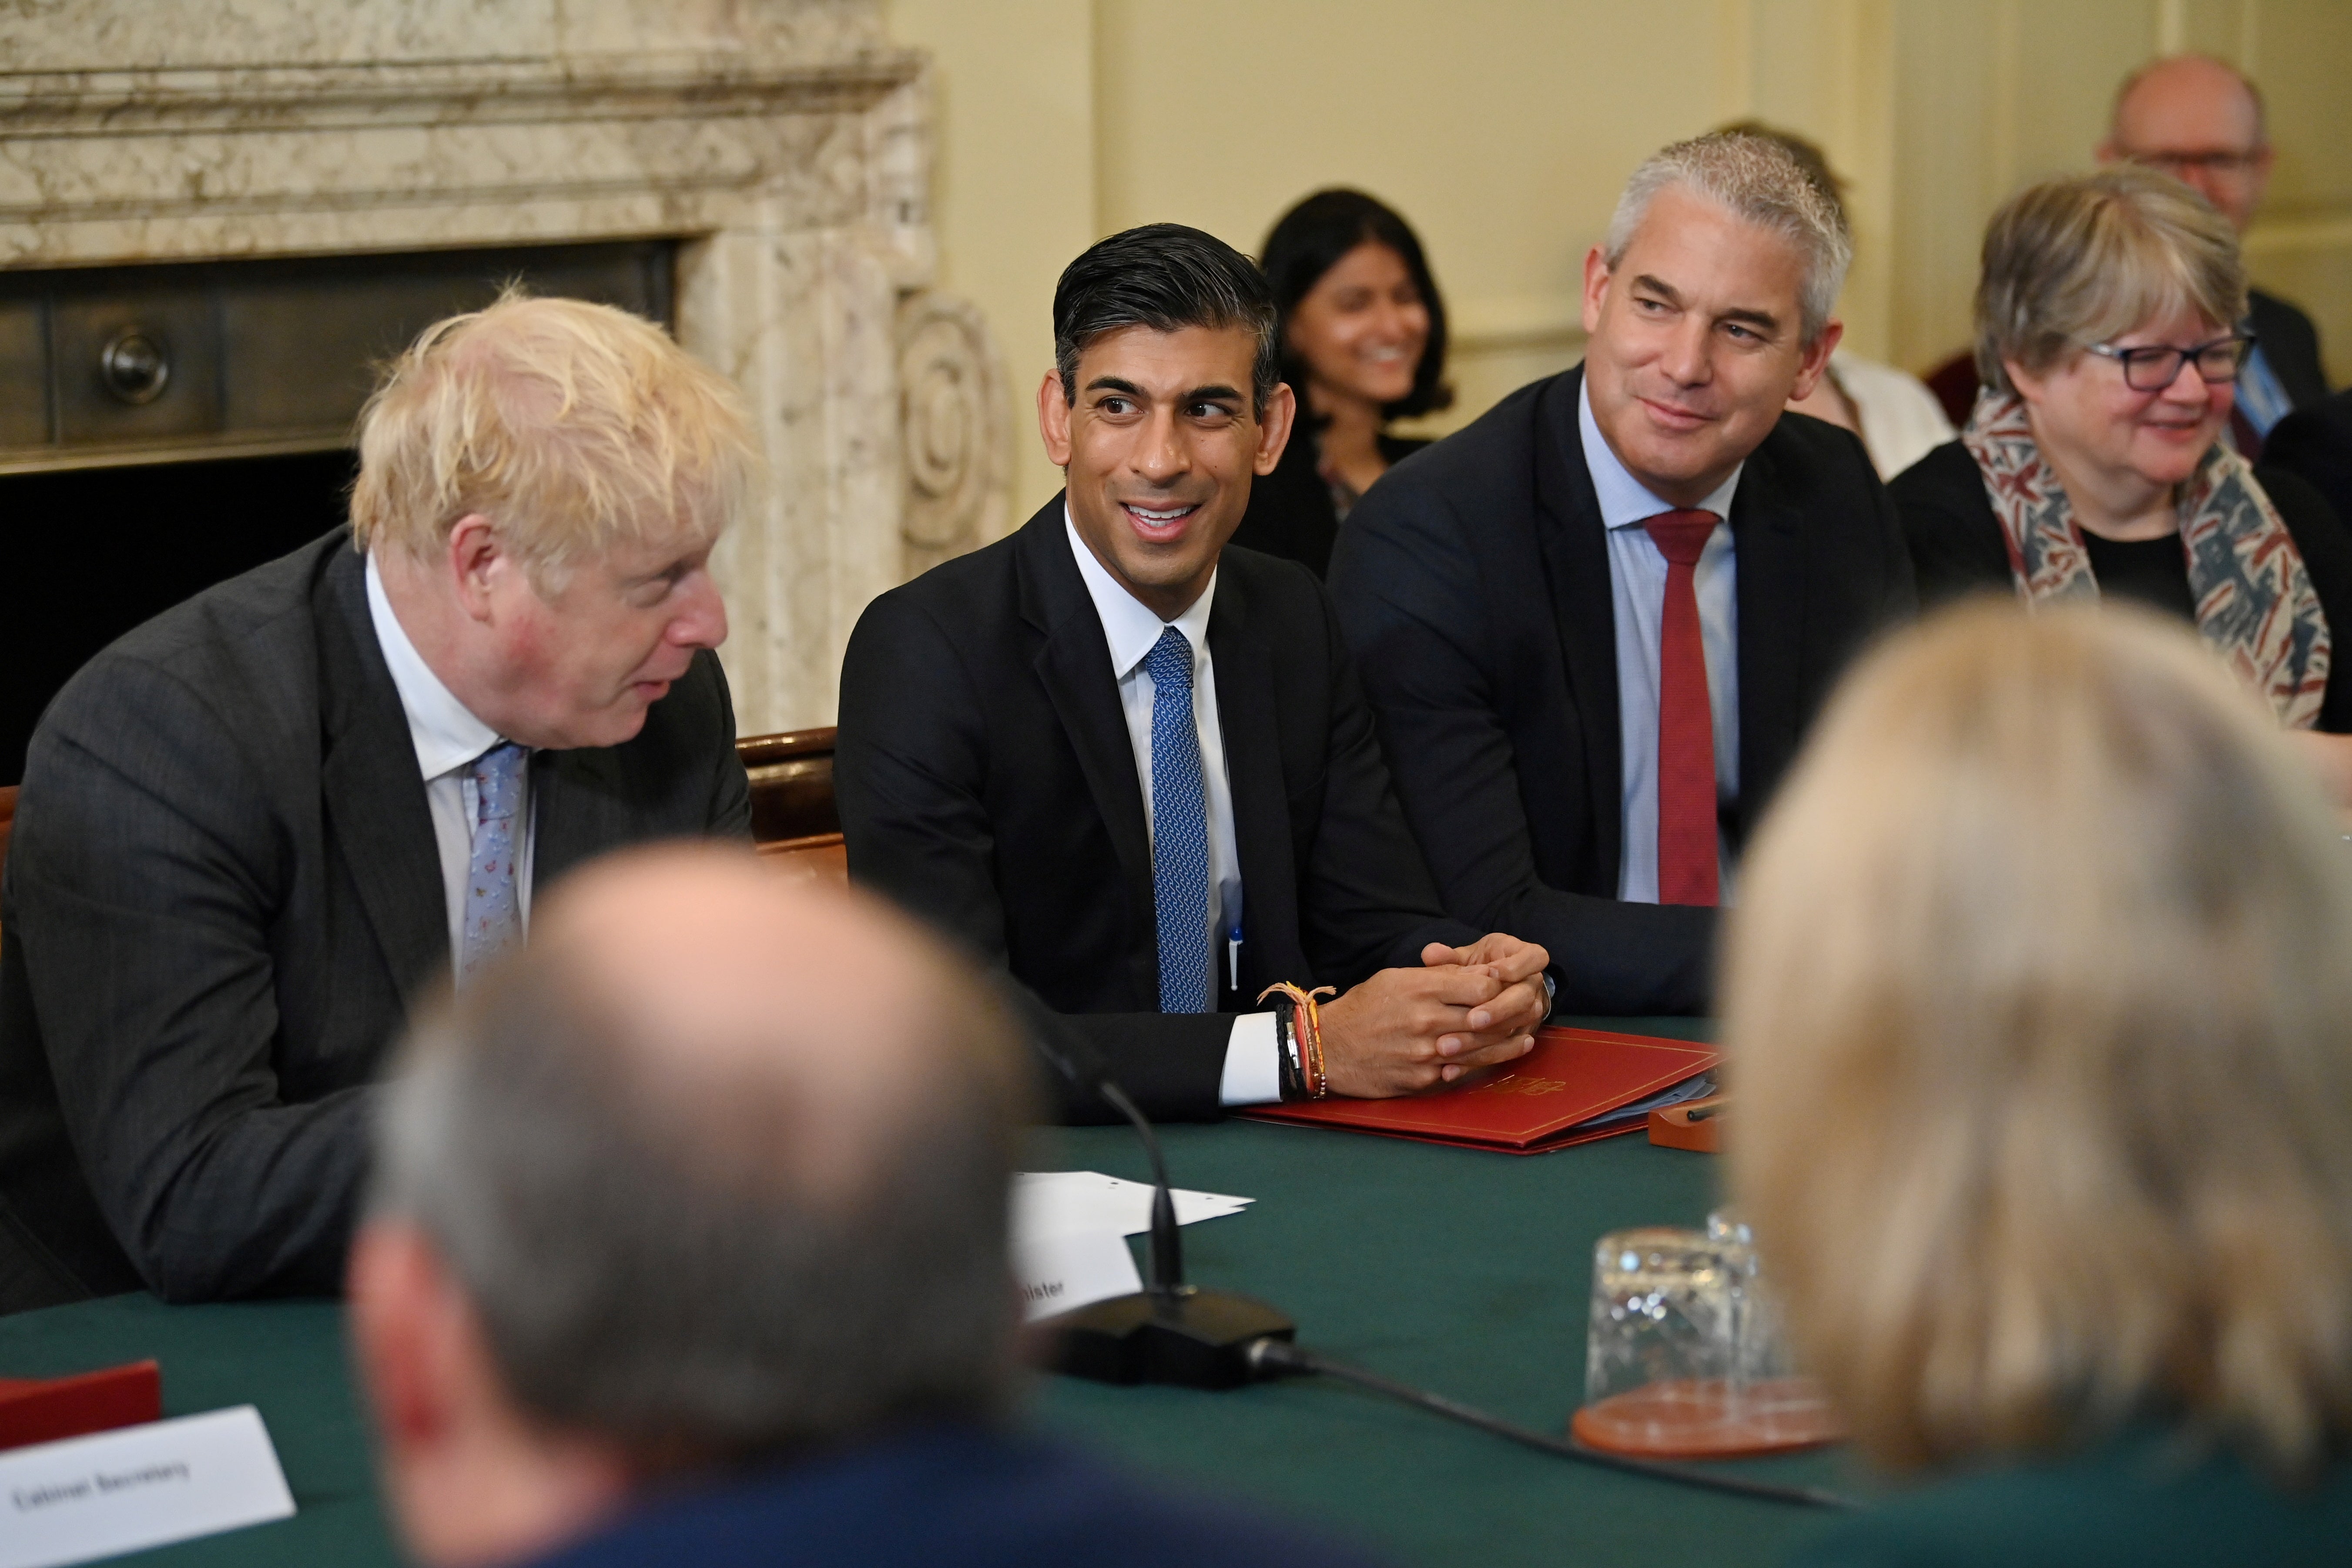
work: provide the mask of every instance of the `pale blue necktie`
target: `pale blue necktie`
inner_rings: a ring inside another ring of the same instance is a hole
[[[500,742],[468,763],[467,775],[475,784],[476,807],[457,966],[457,985],[464,988],[481,967],[522,936],[518,882],[519,811],[529,750],[515,742]]]
[[[1198,1014],[1213,1009],[1208,920],[1208,850],[1202,760],[1193,709],[1193,655],[1182,632],[1168,626],[1145,661],[1154,684],[1152,734],[1153,870],[1161,1012],[1165,1014]]]

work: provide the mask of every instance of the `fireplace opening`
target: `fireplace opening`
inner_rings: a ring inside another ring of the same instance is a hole
[[[0,274],[0,785],[21,782],[26,744],[46,704],[81,665],[121,634],[202,589],[292,550],[341,523],[357,458],[348,447],[352,423],[373,382],[373,368],[436,319],[486,304],[510,281],[540,293],[603,300],[670,325],[675,246],[652,241],[362,257]]]

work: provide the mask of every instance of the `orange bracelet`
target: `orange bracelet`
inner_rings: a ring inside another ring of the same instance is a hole
[[[1309,1099],[1321,1099],[1330,1094],[1320,1033],[1318,997],[1336,994],[1336,988],[1328,985],[1307,990],[1286,981],[1270,985],[1258,994],[1259,1002],[1278,992],[1290,999],[1294,1005],[1293,1027],[1300,1033],[1301,1062]]]

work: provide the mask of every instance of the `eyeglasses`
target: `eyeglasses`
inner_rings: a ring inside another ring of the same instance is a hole
[[[2209,385],[2232,383],[2255,344],[2254,334],[2240,332],[2187,348],[2160,345],[2117,346],[2105,343],[2085,345],[2087,352],[2119,363],[2126,386],[2135,391],[2148,393],[2163,391],[2178,378],[2183,362],[2194,361],[2200,377]]]
[[[2182,178],[2194,170],[2212,174],[2237,176],[2251,173],[2263,159],[2263,148],[2245,152],[2217,150],[2196,152],[2157,152],[2126,153],[2130,162]]]

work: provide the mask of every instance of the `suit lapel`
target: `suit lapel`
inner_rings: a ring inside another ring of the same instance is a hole
[[[1058,497],[1032,519],[1016,541],[1015,556],[1024,618],[1043,636],[1034,667],[1070,741],[1133,898],[1150,909],[1152,875],[1139,780],[1101,623],[1069,551]],[[1148,918],[1141,929],[1154,929]]]
[[[1580,723],[1598,866],[1613,882],[1622,855],[1622,736],[1611,566],[1599,503],[1582,452],[1578,413],[1581,370],[1557,379],[1544,393],[1536,416],[1537,528],[1571,691]]]
[[[412,994],[449,961],[447,908],[436,838],[406,718],[375,637],[364,588],[364,559],[355,550],[340,550],[333,555],[314,593],[319,635],[325,752],[321,769],[327,833],[341,855],[394,980],[404,994]]]
[[[1793,509],[1780,497],[1768,442],[1750,457],[1734,498],[1730,518],[1735,546],[1739,679],[1741,800],[1738,838],[1753,824],[1753,781],[1776,777],[1796,747],[1801,722],[1798,708],[1805,611],[1804,542]]]
[[[1286,787],[1284,780],[1273,652],[1253,622],[1245,582],[1238,573],[1221,572],[1208,627],[1220,731],[1231,794],[1245,930],[1244,953],[1262,959],[1282,934],[1300,929]]]

